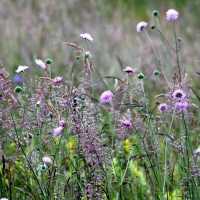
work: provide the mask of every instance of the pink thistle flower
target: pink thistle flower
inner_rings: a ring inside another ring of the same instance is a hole
[[[46,156],[45,155],[42,159],[45,164],[51,163],[52,161],[50,157]]]
[[[100,102],[103,103],[110,102],[112,100],[113,94],[110,90],[106,90],[108,91],[103,92],[100,97]]]
[[[61,83],[63,78],[59,76],[57,77],[55,77],[53,82],[56,84],[57,84]]]
[[[124,125],[128,127],[132,127],[132,123],[128,120],[125,120],[121,123]]]
[[[163,112],[167,110],[168,110],[168,105],[165,103],[163,103],[158,106],[158,110],[159,112]]]
[[[18,66],[18,69],[14,72],[18,73],[23,72],[27,69],[29,68],[26,66]]]
[[[177,20],[179,15],[179,14],[176,10],[172,9],[169,9],[166,13],[166,19],[169,20]]]
[[[177,106],[175,107],[181,110],[186,111],[186,110],[189,105],[187,101],[183,102],[176,102],[175,106]]]
[[[146,22],[142,21],[138,23],[136,28],[137,32],[142,32],[143,28],[147,27],[148,23]]]
[[[186,96],[186,94],[182,91],[184,90],[179,89],[177,90],[175,90],[172,95],[173,99],[177,101],[182,101]]]
[[[134,73],[135,71],[135,69],[134,69],[129,66],[128,66],[124,69],[122,70],[128,73]]]
[[[93,42],[93,39],[91,35],[87,33],[83,33],[85,34],[80,34],[80,36],[86,40],[88,40],[92,42]]]
[[[59,122],[59,126],[64,127],[66,124],[67,123],[65,119],[61,119]]]
[[[63,129],[63,126],[60,126],[54,129],[54,136],[57,137],[60,135]]]
[[[40,59],[36,59],[35,61],[38,66],[44,69],[46,68],[46,67],[45,63],[41,60]]]

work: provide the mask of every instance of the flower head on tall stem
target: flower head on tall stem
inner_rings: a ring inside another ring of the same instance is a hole
[[[176,102],[175,106],[177,106],[175,107],[181,110],[186,111],[186,110],[189,105],[187,101],[183,101],[185,102]]]
[[[169,20],[177,20],[179,15],[179,14],[176,10],[172,9],[169,9],[166,13],[166,19]]]
[[[21,77],[17,74],[15,75],[14,76],[12,80],[13,83],[22,83],[22,81]]]
[[[159,104],[158,109],[159,112],[163,112],[168,110],[168,105],[165,103],[161,103],[163,104]]]
[[[106,90],[108,91],[103,92],[100,97],[100,102],[103,103],[110,102],[112,100],[113,94],[110,90]]]
[[[137,71],[129,66],[128,66],[124,69],[123,70],[124,72],[131,73],[135,73],[133,72]]]
[[[137,32],[142,32],[143,28],[147,27],[148,23],[146,22],[142,21],[138,23],[136,28]]]
[[[63,77],[57,76],[59,77],[55,77],[53,81],[55,84],[58,84],[62,82]]]
[[[86,40],[88,40],[92,42],[93,42],[93,40],[92,36],[88,33],[84,33],[79,35]]]
[[[54,129],[54,136],[57,137],[60,135],[63,129],[63,126],[60,126]]]
[[[132,123],[128,120],[124,120],[123,122],[122,120],[122,124],[126,126],[127,127],[132,127]]]
[[[36,59],[35,61],[38,66],[44,69],[46,68],[46,67],[45,63],[41,60],[40,59]]]
[[[184,90],[179,89],[177,90],[175,90],[172,95],[173,99],[177,101],[182,101],[186,96],[186,94],[182,91]]]
[[[44,163],[48,164],[52,162],[51,158],[47,156],[44,156],[42,159]]]
[[[18,69],[14,72],[18,73],[23,72],[27,69],[29,68],[26,66],[18,66]]]

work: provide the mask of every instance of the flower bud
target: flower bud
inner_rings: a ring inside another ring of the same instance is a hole
[[[23,90],[22,89],[20,86],[16,86],[14,90],[14,92],[19,93]]]
[[[52,63],[52,60],[48,58],[48,59],[45,60],[45,63],[49,65],[50,64]]]
[[[138,79],[144,79],[145,77],[145,75],[141,73],[139,74],[138,75]]]
[[[156,69],[153,73],[154,76],[156,76],[160,74],[161,73],[157,70]]]
[[[152,12],[152,16],[156,16],[155,17],[159,16],[160,13],[156,10],[155,10]]]

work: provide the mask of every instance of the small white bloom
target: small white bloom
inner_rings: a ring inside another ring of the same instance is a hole
[[[42,158],[43,162],[47,164],[52,162],[51,158],[47,156],[45,156]]]
[[[91,35],[87,33],[83,33],[85,34],[80,34],[80,36],[86,40],[88,40],[92,42],[93,42],[93,39]]]
[[[166,13],[166,19],[169,20],[177,20],[179,15],[179,14],[176,10],[172,9],[169,9]]]
[[[9,200],[6,198],[1,198],[0,200]]]
[[[26,71],[24,70],[29,68],[26,66],[18,66],[18,69],[14,72],[18,73]]]
[[[143,21],[138,23],[136,28],[137,32],[142,32],[143,28],[146,27],[147,27],[148,23]]]
[[[46,68],[46,67],[45,63],[41,60],[40,59],[36,59],[35,61],[38,66],[44,69]]]

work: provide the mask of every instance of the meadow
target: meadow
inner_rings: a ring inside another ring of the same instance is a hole
[[[42,2],[36,1],[11,1],[1,0],[0,5],[0,15],[3,20],[0,22],[1,38],[0,45],[2,49],[0,56],[0,189],[0,199],[5,200],[29,200],[73,199],[84,200],[88,199],[131,200],[200,200],[200,157],[199,128],[200,118],[199,106],[200,102],[199,83],[200,67],[199,52],[199,39],[198,20],[194,17],[198,12],[198,0],[191,3],[184,1],[176,1],[160,2],[155,9],[155,3],[148,3],[144,6],[145,1],[135,2],[118,0],[116,4],[112,1],[105,1],[106,7],[102,2],[73,0],[56,2],[52,0]]]

